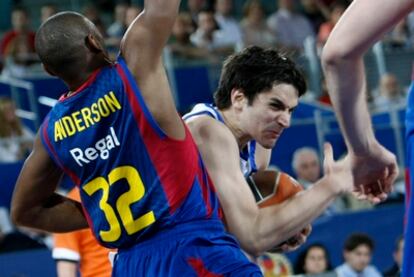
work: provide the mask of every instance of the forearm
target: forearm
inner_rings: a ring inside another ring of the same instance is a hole
[[[290,199],[278,205],[260,209],[260,214],[255,225],[257,229],[256,235],[257,243],[256,247],[259,253],[266,251],[299,233],[325,210],[335,199],[340,193],[338,189],[329,184],[325,177],[319,181],[311,188],[296,195]]]
[[[74,277],[78,276],[77,273],[77,269],[78,265],[77,262],[59,260],[56,264],[57,266],[57,276],[60,277]]]
[[[29,206],[25,205],[26,202],[13,206],[11,213],[12,215],[12,219],[16,225],[19,225],[44,230],[50,232],[67,232],[85,228],[87,228],[88,224],[83,212],[82,207],[80,203],[57,194],[54,194],[37,205]]]
[[[333,62],[326,63],[324,66],[327,83],[332,102],[344,137],[349,150],[358,153],[364,153],[369,151],[369,147],[375,139],[374,133],[372,129],[371,120],[366,101],[366,85],[363,61],[362,57],[355,60],[337,60]]]

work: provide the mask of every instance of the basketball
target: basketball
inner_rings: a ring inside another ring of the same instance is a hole
[[[303,188],[294,178],[287,174],[283,172],[274,170],[263,170],[257,172],[248,178],[248,182],[251,189],[256,199],[257,204],[262,208],[280,203],[296,194],[297,193],[303,190]]]
[[[285,200],[290,198],[304,189],[294,178],[287,174],[283,172],[275,170],[263,170],[255,173],[247,178],[247,181],[255,197],[257,205],[261,208],[278,204]],[[284,242],[267,251],[270,252],[279,252],[279,248]],[[296,244],[296,238],[292,237],[286,241],[287,243],[292,244]]]

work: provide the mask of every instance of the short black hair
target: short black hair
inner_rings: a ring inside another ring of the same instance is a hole
[[[89,34],[100,35],[93,23],[84,16],[75,12],[61,12],[52,16],[42,24],[36,34],[35,41],[35,49],[41,60],[53,73],[59,76],[64,75],[69,76],[77,73],[75,72],[86,65],[86,61],[87,49],[85,43],[86,39]]]
[[[371,253],[374,249],[374,242],[367,234],[361,233],[353,233],[355,234],[351,234],[346,240],[344,244],[344,250],[348,251],[352,251],[358,247],[362,245],[364,245],[368,246],[369,249],[370,247]]]
[[[311,249],[316,248],[322,249],[325,255],[326,260],[327,262],[327,266],[326,271],[330,271],[332,270],[332,266],[330,260],[329,254],[327,248],[322,244],[317,242],[312,244],[311,244],[302,251],[299,255],[296,261],[294,268],[294,273],[297,274],[302,274],[306,273],[305,270],[305,263],[307,256]]]
[[[306,83],[303,74],[291,59],[281,54],[275,49],[266,49],[256,46],[251,46],[238,53],[231,55],[224,63],[219,83],[218,89],[214,95],[215,105],[220,109],[225,109],[231,107],[231,93],[232,89],[241,89],[251,105],[257,94],[271,89],[275,85],[284,83],[292,85],[297,89],[299,98],[306,92]]]

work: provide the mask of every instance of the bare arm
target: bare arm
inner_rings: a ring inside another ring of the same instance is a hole
[[[323,51],[322,60],[331,98],[349,147],[353,151],[361,153],[368,152],[371,142],[375,140],[366,103],[365,92],[366,88],[363,61],[363,55],[381,36],[414,8],[414,0],[396,0],[392,1],[384,0],[369,1],[365,0],[355,0],[348,9],[335,27],[328,40]]]
[[[385,192],[389,192],[392,184],[398,173],[395,156],[380,145],[375,139],[365,98],[366,87],[363,60],[363,55],[381,36],[414,8],[414,0],[396,0],[392,1],[384,0],[371,1],[363,0],[355,0],[347,10],[332,32],[323,51],[322,60],[329,92],[354,165],[354,176],[357,184],[375,184],[380,181]],[[371,189],[367,185],[365,189]]]
[[[78,276],[77,273],[78,264],[75,262],[70,261],[58,260],[56,264],[57,270],[57,276],[60,277],[76,277]]]
[[[340,182],[337,177],[324,177],[309,190],[299,194],[293,198],[278,205],[259,209],[240,169],[239,162],[239,152],[237,144],[233,135],[225,126],[211,118],[203,117],[189,122],[190,129],[195,139],[207,168],[215,186],[220,202],[224,212],[229,231],[237,237],[243,249],[253,255],[257,255],[273,247],[298,233],[326,209],[329,204],[339,195],[346,185],[352,184],[350,173],[346,174],[344,167],[336,167],[336,175],[342,177]]]
[[[80,203],[69,199],[55,193],[56,188],[61,178],[62,174],[61,170],[55,165],[44,148],[38,135],[36,138],[33,151],[26,161],[19,176],[14,190],[11,207],[11,215],[12,219],[15,224],[44,230],[52,232],[65,232],[89,227],[83,213],[82,208]]]
[[[179,9],[180,0],[145,0],[144,10],[129,27],[121,43],[121,52],[125,59],[128,66],[136,80],[147,105],[155,119],[163,130],[170,136],[176,138],[183,138],[184,134],[184,128],[181,119],[176,110],[166,74],[162,62],[162,52],[170,34]]]

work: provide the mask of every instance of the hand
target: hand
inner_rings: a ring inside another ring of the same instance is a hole
[[[304,228],[300,233],[290,238],[286,241],[280,244],[276,247],[269,252],[289,252],[293,251],[297,249],[306,242],[307,238],[310,234],[312,230],[312,226],[310,224]]]
[[[348,155],[350,160],[354,178],[354,193],[358,199],[367,200],[375,204],[385,200],[387,196],[392,190],[393,184],[398,175],[398,168],[395,155],[378,143],[374,143],[370,148],[370,152],[360,155],[354,152],[350,152]]]

